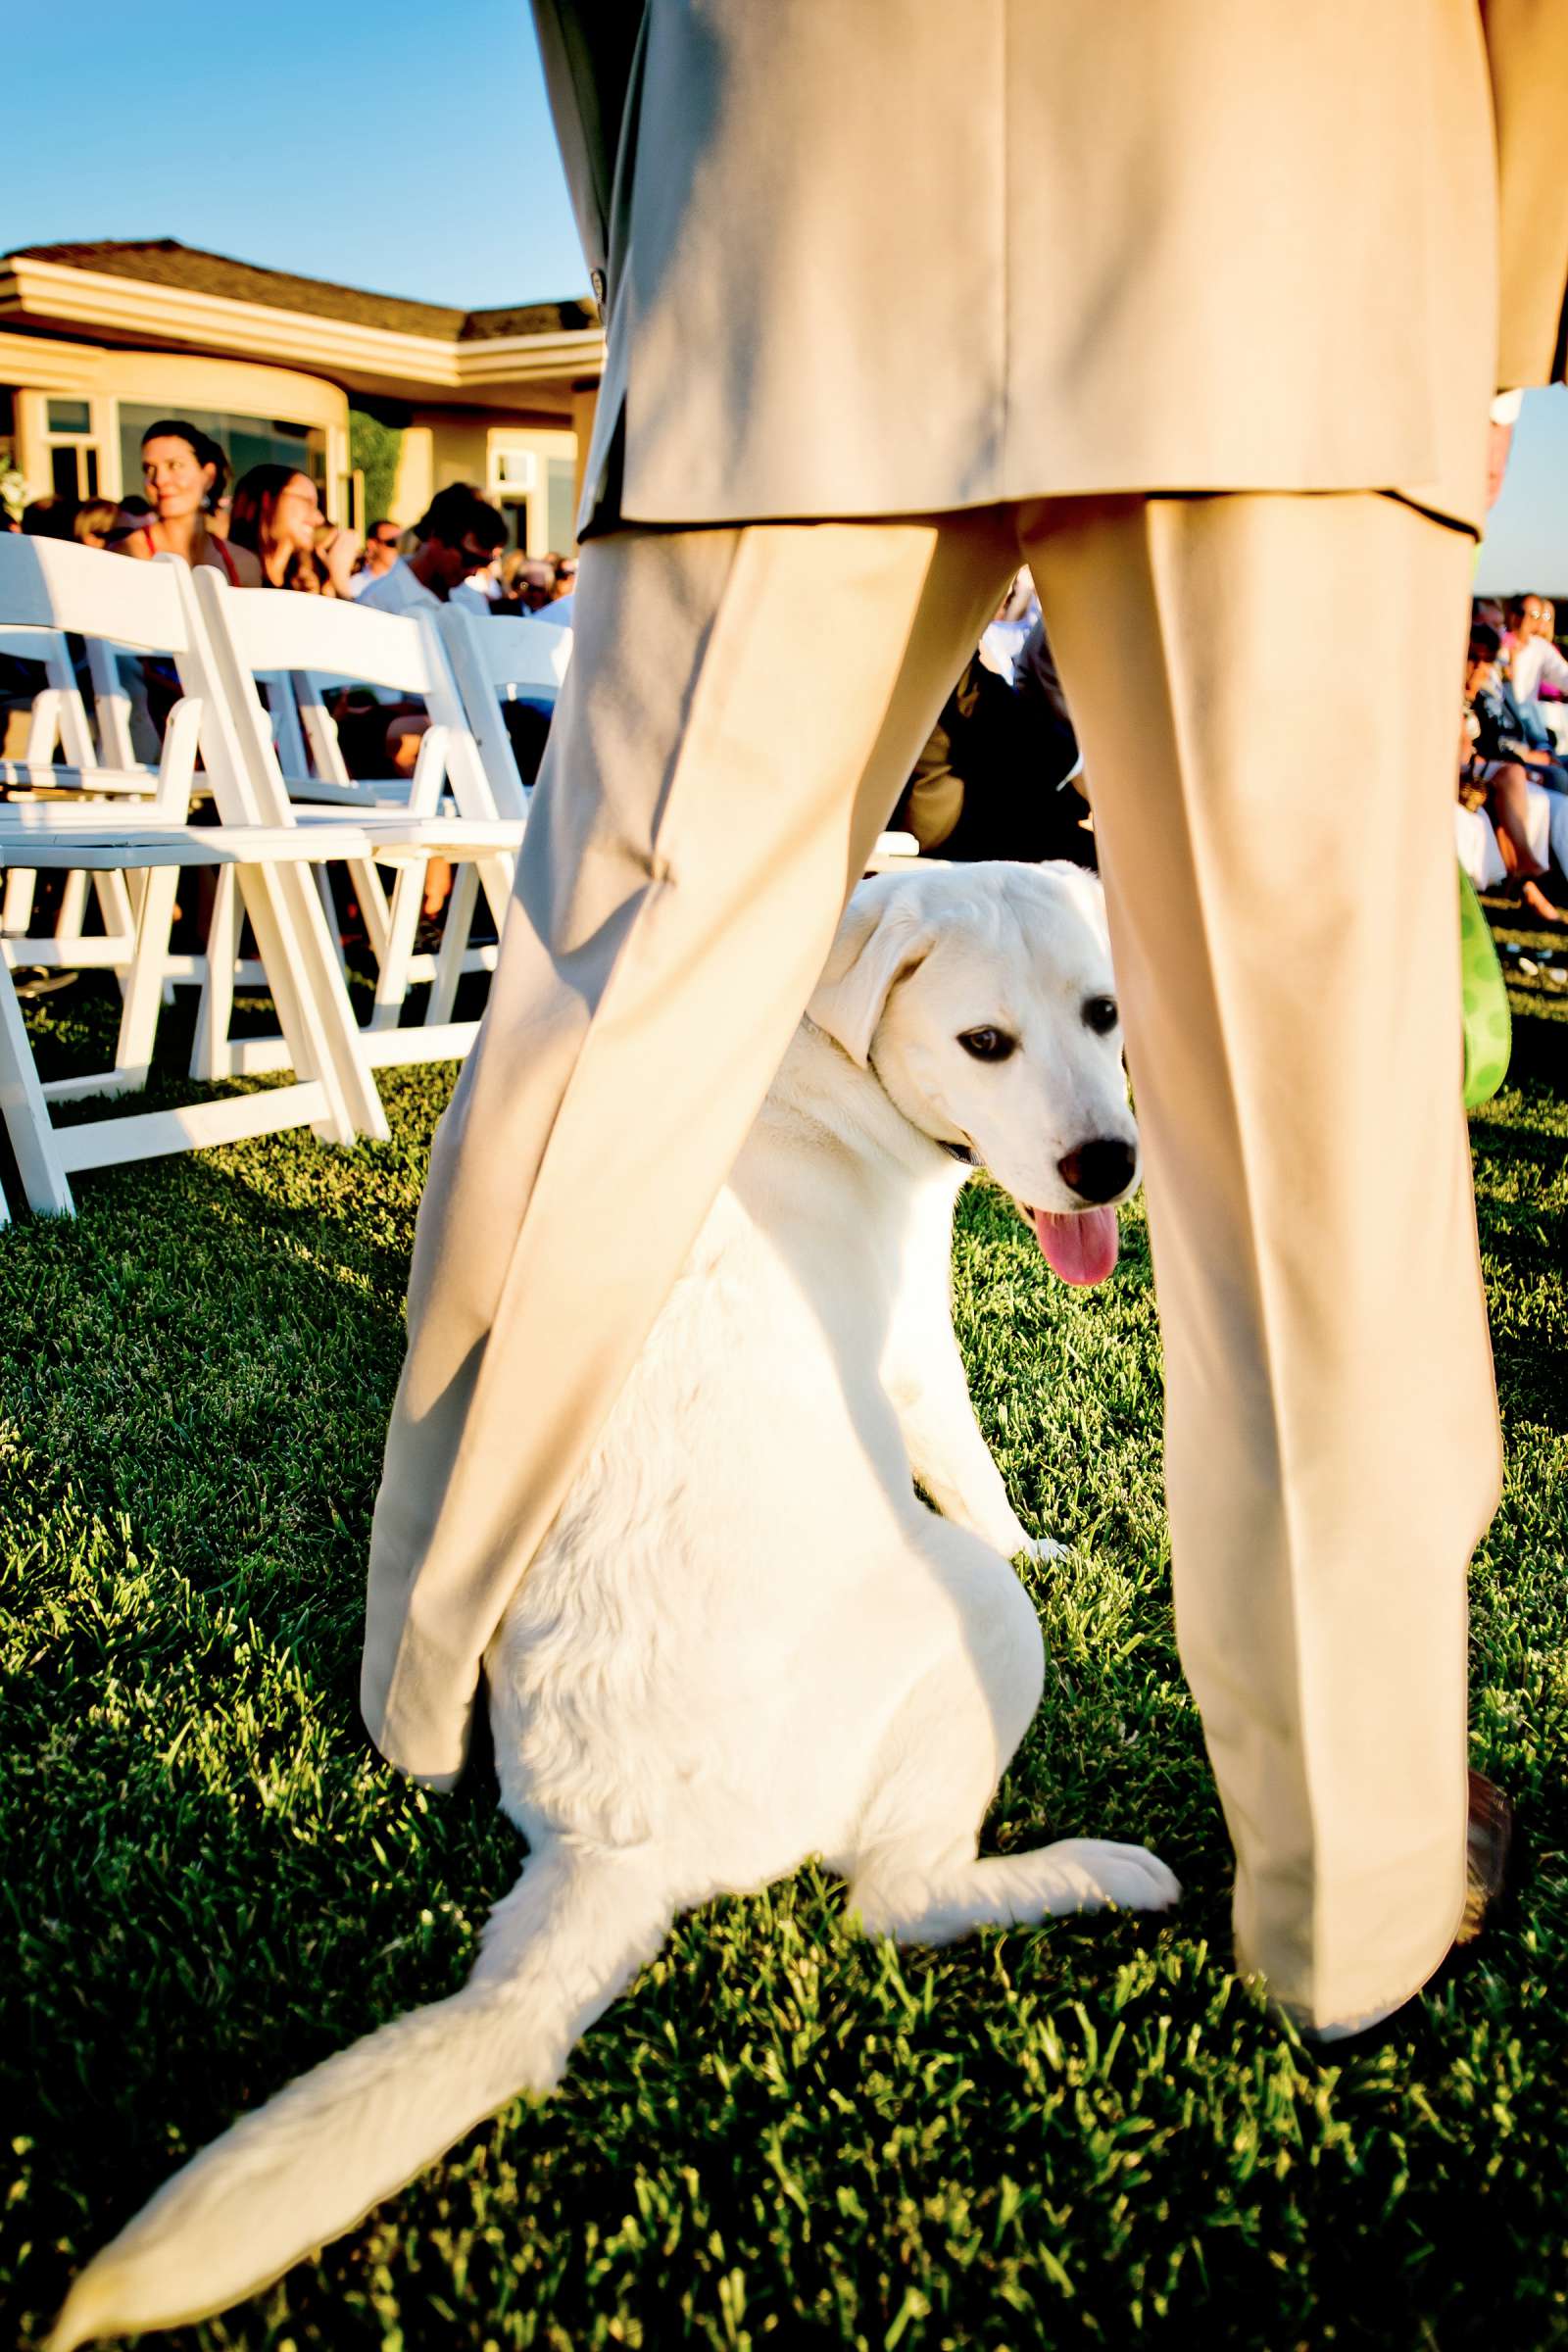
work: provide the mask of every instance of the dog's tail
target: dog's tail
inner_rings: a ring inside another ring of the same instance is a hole
[[[351,2227],[473,2127],[520,2091],[543,2093],[559,2083],[574,2041],[660,1947],[675,1907],[644,1858],[591,1857],[556,1848],[530,1858],[520,1884],[493,1914],[473,1976],[460,1993],[394,2022],[306,2075],[193,2159],[89,2265],[71,2291],[50,2342],[50,2352],[68,2352],[93,2338],[196,2321],[267,2285],[299,2257]]]

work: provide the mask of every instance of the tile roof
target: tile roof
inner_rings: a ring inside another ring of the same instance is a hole
[[[571,331],[596,326],[599,318],[589,301],[545,302],[470,312],[368,291],[261,268],[165,239],[141,241],[108,241],[40,245],[20,249],[8,259],[26,259],[453,342],[465,342]]]

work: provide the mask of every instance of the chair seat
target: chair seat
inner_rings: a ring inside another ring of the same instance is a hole
[[[452,855],[466,858],[516,853],[523,833],[523,820],[386,816],[346,823],[338,810],[302,809],[292,826],[138,827],[132,822],[74,822],[66,826],[26,823],[26,864],[38,870],[250,865],[257,863],[316,863],[369,858],[378,862]],[[48,805],[29,805],[27,814],[47,819],[61,813]],[[0,822],[0,868],[4,863],[4,825]]]

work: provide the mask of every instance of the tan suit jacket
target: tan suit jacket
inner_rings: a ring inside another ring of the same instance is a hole
[[[1483,511],[1485,403],[1497,384],[1538,384],[1561,373],[1568,196],[1557,133],[1568,99],[1568,0],[533,0],[552,101],[586,252],[608,298],[610,353],[584,488],[584,526],[927,513],[1053,494],[1138,491],[1393,489],[1436,514],[1477,525]]]

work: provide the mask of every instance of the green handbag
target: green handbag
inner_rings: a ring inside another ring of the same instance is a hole
[[[1461,866],[1459,870],[1459,896],[1464,1056],[1463,1102],[1469,1111],[1488,1102],[1499,1089],[1507,1072],[1511,1048],[1511,1022],[1504,980],[1490,926],[1471,882]]]

